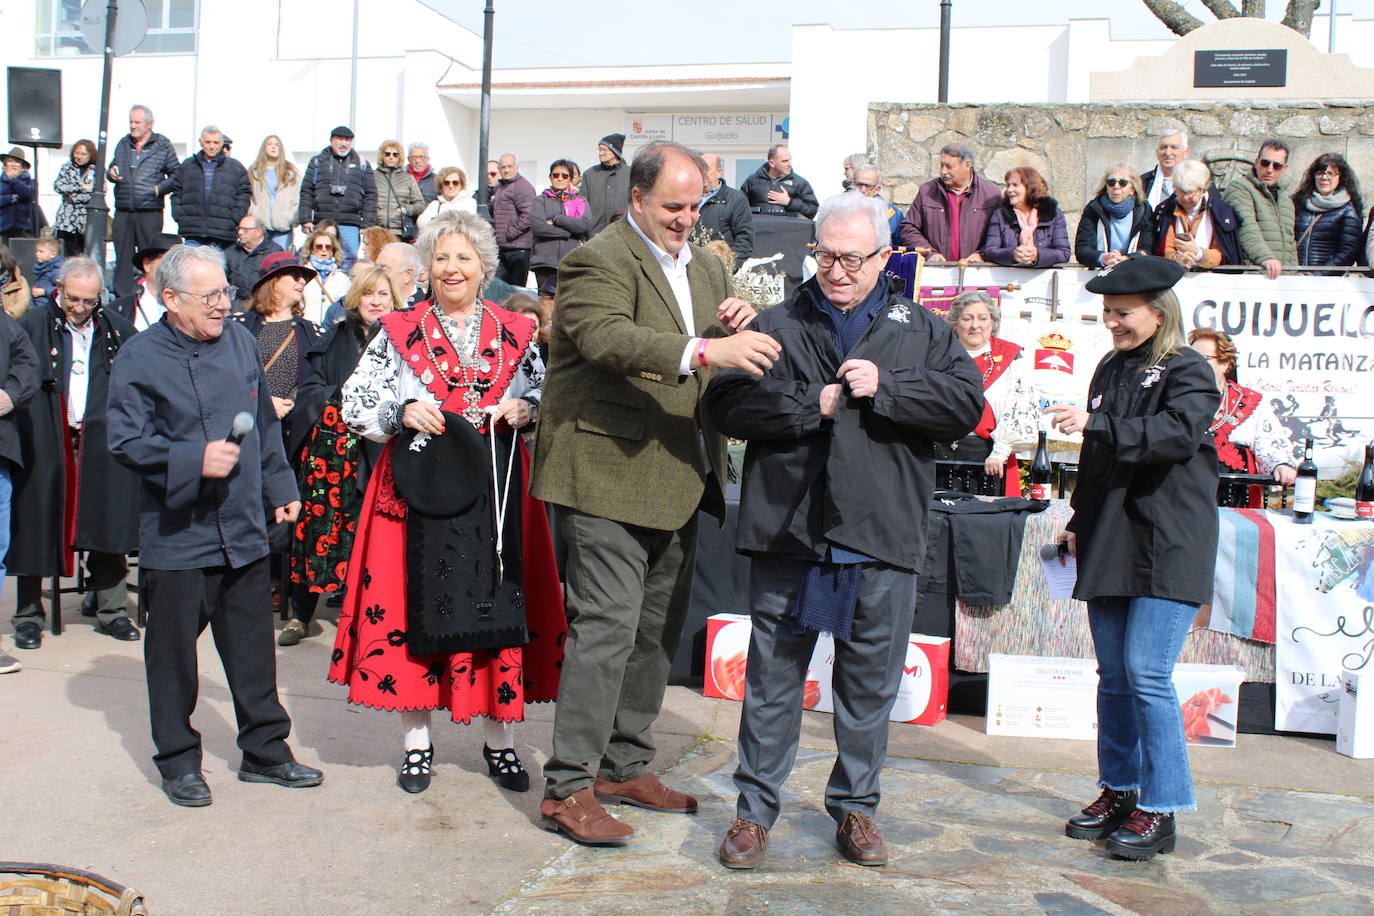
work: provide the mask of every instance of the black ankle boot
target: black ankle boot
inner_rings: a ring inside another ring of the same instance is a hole
[[[1134,790],[1121,792],[1105,787],[1098,799],[1079,813],[1068,820],[1064,831],[1069,838],[1096,840],[1107,836],[1127,821],[1136,804],[1139,794]]]
[[[500,786],[511,791],[522,792],[529,790],[529,774],[523,767],[514,749],[510,748],[494,750],[484,744],[483,754],[489,769],[489,775],[495,778]]]
[[[1136,808],[1127,821],[1107,838],[1107,851],[1112,854],[1134,860],[1145,860],[1151,858],[1157,853],[1169,853],[1174,850],[1176,841],[1175,820],[1173,813],[1150,812]]]
[[[431,779],[431,768],[434,750],[431,746],[425,749],[407,750],[398,778],[398,785],[407,792],[414,794],[423,792],[429,787]]]

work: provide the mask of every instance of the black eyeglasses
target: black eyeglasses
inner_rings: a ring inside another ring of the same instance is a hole
[[[1260,166],[1280,171],[1286,168],[1287,162],[1280,162],[1265,158],[1259,158],[1257,161]]]
[[[813,248],[813,256],[819,269],[828,270],[838,261],[847,273],[855,273],[862,269],[865,263],[880,252],[881,247],[866,255],[860,255],[851,253],[839,255],[820,248]]]
[[[1130,179],[1118,178],[1109,178],[1105,180],[1105,184],[1110,187],[1124,188],[1130,185],[1131,183]]]

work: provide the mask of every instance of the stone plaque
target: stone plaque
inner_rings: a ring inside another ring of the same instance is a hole
[[[1194,88],[1253,87],[1285,87],[1287,83],[1287,49],[1227,49],[1223,50],[1199,50],[1194,52]]]

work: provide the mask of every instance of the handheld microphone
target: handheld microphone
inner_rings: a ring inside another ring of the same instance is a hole
[[[231,431],[225,441],[239,446],[255,426],[255,420],[253,415],[246,411],[241,411],[233,418]]]
[[[1039,553],[1042,559],[1049,561],[1067,555],[1067,542],[1062,542],[1058,544],[1048,544],[1044,545],[1039,549]]]

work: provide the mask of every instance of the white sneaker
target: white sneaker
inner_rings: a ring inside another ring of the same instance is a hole
[[[22,668],[22,664],[14,657],[0,650],[0,674],[16,672]]]

